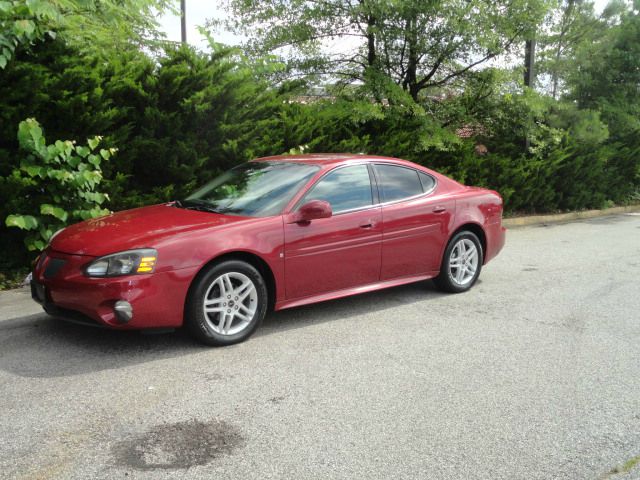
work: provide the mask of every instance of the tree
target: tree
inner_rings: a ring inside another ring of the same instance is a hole
[[[638,97],[638,90],[640,83],[640,1],[636,0],[633,5],[620,10],[621,4],[612,4],[601,21],[608,23],[608,27],[597,41],[582,45],[576,52],[577,67],[568,76],[568,83],[571,89],[569,98],[575,100],[580,108],[588,108],[601,111],[603,119],[608,123],[610,132],[615,136],[633,132],[637,134],[640,130],[640,101]]]
[[[289,59],[291,70],[298,74],[319,74],[341,78],[346,81],[357,80],[366,81],[381,75],[399,85],[417,101],[424,90],[444,86],[510,49],[527,36],[545,14],[548,7],[547,0],[406,0],[402,1],[372,0],[347,1],[343,0],[228,0],[233,19],[229,26],[248,36],[247,47],[256,53],[278,52]],[[328,41],[341,42],[341,51],[329,51]],[[354,48],[344,48],[345,44]]]
[[[89,48],[95,51],[105,48],[110,50],[123,44],[141,44],[143,39],[147,39],[147,47],[160,37],[157,26],[156,16],[173,4],[172,0],[0,0],[0,69],[4,69],[18,47],[25,46],[62,34],[65,40],[83,48]]]
[[[541,74],[549,74],[549,81],[548,90],[554,99],[558,99],[568,74],[577,67],[575,55],[577,50],[586,43],[593,43],[601,37],[605,30],[605,23],[595,15],[594,2],[582,0],[562,0],[557,6],[551,10],[546,21],[546,26],[539,41],[538,68]]]

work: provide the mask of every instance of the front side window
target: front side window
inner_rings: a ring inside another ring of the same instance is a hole
[[[382,202],[388,202],[398,200],[422,194],[423,188],[417,171],[413,169],[404,167],[385,164],[376,164],[375,169],[379,185],[381,186]]]
[[[313,200],[323,200],[329,202],[334,213],[365,207],[373,204],[371,185],[368,169],[366,165],[356,165],[352,166],[339,168],[329,173],[318,181],[307,194],[302,202],[303,203]]]
[[[300,163],[288,162],[249,162],[240,165],[222,174],[176,205],[186,208],[210,211],[217,213],[245,216],[263,217],[279,214],[286,205],[293,197],[311,178],[318,170],[317,166]]]

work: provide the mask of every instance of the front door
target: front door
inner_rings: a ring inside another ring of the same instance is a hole
[[[368,166],[361,164],[336,168],[325,175],[310,189],[298,206],[312,200],[325,200],[332,206],[333,214],[330,218],[314,220],[308,223],[285,223],[285,257],[286,295],[287,299],[301,298],[377,282],[380,275],[382,228],[381,207],[375,206]]]

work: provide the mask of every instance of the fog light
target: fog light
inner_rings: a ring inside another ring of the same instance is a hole
[[[126,323],[130,321],[133,315],[133,311],[132,306],[128,301],[120,300],[115,303],[114,308],[115,315],[117,319],[120,323]]]

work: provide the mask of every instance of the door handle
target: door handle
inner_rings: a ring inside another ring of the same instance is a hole
[[[441,213],[447,210],[446,209],[446,208],[442,206],[437,206],[433,208],[433,212],[436,213]]]
[[[362,224],[361,223],[360,228],[366,229],[373,228],[375,224],[373,221],[369,221],[368,223]]]

